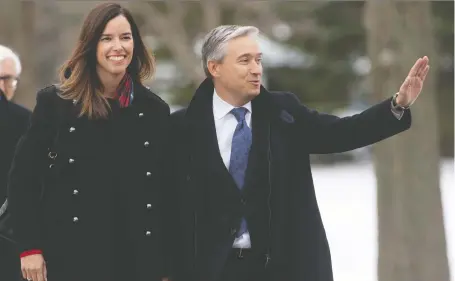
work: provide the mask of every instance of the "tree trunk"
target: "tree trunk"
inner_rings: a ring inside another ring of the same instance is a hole
[[[28,108],[33,108],[35,98],[30,93],[35,91],[35,83],[34,77],[35,73],[34,54],[35,47],[33,43],[33,31],[34,11],[35,1],[26,1],[2,0],[0,7],[0,44],[5,45],[13,49],[19,55],[22,66],[22,72],[20,76],[20,82],[14,98],[14,101]]]
[[[60,42],[60,30],[62,25],[65,25],[65,19],[60,20],[58,7],[53,0],[41,0],[36,2],[36,10],[35,33],[34,39],[36,48],[34,48],[35,60],[36,65],[39,67],[40,71],[35,71],[36,81],[39,88],[44,87],[57,82],[57,70],[59,62],[62,56],[62,48]]]
[[[17,92],[15,96],[15,101],[24,106],[32,110],[35,105],[37,88],[36,85],[36,74],[41,70],[36,67],[35,58],[36,45],[34,39],[35,7],[35,1],[19,1],[21,8],[20,15],[17,20],[20,27],[18,31],[20,45],[19,45],[18,50],[22,64],[22,68],[21,81],[18,86]]]
[[[373,146],[377,179],[378,231],[379,238],[378,281],[450,281],[439,181],[439,146],[435,85],[436,63],[433,64],[420,97],[412,107],[412,126],[410,130]],[[417,58],[428,54],[430,59],[436,55],[430,2],[413,2],[382,0],[368,0],[365,7],[365,22],[367,30],[367,38],[368,52],[372,62],[371,86],[376,101],[385,99],[395,94]]]
[[[20,31],[21,27],[20,23],[21,19],[21,5],[19,1],[13,0],[2,0],[0,3],[0,44],[14,49],[17,51],[20,45]]]

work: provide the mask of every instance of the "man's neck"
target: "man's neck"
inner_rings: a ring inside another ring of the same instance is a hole
[[[249,102],[252,100],[250,99],[241,99],[242,95],[238,94],[234,94],[228,91],[222,87],[218,86],[215,85],[215,91],[218,96],[223,100],[231,105],[235,107],[239,107],[243,106]]]

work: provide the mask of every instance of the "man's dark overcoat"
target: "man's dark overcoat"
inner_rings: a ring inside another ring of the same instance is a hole
[[[244,190],[240,192],[222,161],[215,132],[212,99],[215,88],[211,79],[206,79],[197,90],[188,108],[176,112],[171,115],[173,130],[175,196],[174,206],[176,226],[174,273],[179,281],[216,281],[223,267],[231,248],[242,217],[246,217],[251,237],[252,248],[262,252],[269,279],[275,281],[332,281],[333,277],[329,247],[315,194],[310,166],[309,155],[342,152],[366,146],[392,136],[409,128],[411,124],[411,113],[407,110],[400,121],[391,113],[391,99],[386,100],[353,117],[340,118],[311,110],[300,103],[294,94],[286,92],[270,92],[262,87],[260,93],[252,102],[252,123],[253,141],[250,153]]]
[[[11,164],[15,148],[18,141],[21,136],[26,130],[28,126],[31,113],[29,110],[13,102],[7,100],[0,90],[0,206],[5,201],[7,192],[7,177]],[[5,241],[0,238],[0,263],[3,270],[0,270],[0,280],[14,280],[20,266],[14,251],[9,242]]]

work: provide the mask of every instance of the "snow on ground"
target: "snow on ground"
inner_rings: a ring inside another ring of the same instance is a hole
[[[372,163],[361,163],[339,164],[332,166],[323,166],[313,165],[312,171],[319,205],[331,248],[334,274],[335,281],[377,281],[377,275],[376,264],[377,260],[376,197],[376,187],[375,176]],[[441,161],[441,187],[444,212],[448,253],[451,270],[451,279],[455,281],[455,193],[454,170],[454,159]]]

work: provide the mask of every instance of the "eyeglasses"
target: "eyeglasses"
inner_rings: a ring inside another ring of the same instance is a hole
[[[15,89],[16,88],[19,81],[19,78],[12,75],[3,75],[5,76],[0,76],[0,80],[11,80],[12,85]]]

